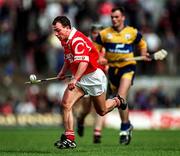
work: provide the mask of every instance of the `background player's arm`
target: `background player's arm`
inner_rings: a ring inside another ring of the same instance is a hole
[[[100,65],[104,65],[108,63],[107,59],[105,57],[105,49],[106,48],[102,47],[101,48],[99,51],[99,57],[98,62]]]

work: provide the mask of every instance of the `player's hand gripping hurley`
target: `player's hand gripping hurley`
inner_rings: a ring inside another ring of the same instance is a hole
[[[149,58],[150,58],[154,60],[161,60],[165,59],[168,53],[166,50],[162,49],[150,55]],[[107,63],[119,62],[134,61],[143,61],[145,58],[145,56],[135,56],[137,57],[129,58],[125,58],[116,60],[110,61]]]

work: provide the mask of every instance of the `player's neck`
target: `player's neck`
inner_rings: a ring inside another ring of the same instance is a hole
[[[124,24],[122,25],[121,25],[118,27],[112,27],[118,32],[119,32],[124,28]]]

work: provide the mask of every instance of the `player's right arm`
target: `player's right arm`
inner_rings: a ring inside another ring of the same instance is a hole
[[[74,89],[77,82],[78,81],[79,81],[83,74],[86,70],[88,66],[88,62],[80,62],[78,66],[78,68],[75,74],[73,79],[70,79],[72,80],[68,83],[68,87],[70,90]]]

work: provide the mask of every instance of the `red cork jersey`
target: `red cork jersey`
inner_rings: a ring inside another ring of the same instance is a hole
[[[65,43],[65,41],[61,41],[61,43],[64,48],[64,61],[70,65],[70,70],[74,76],[78,68],[79,63],[82,62],[87,62],[88,64],[88,66],[86,70],[82,76],[95,71],[98,67],[98,65],[97,61],[99,56],[98,57],[98,52],[93,44],[88,37],[87,37],[79,31],[74,28],[72,28],[72,30],[68,39]]]

